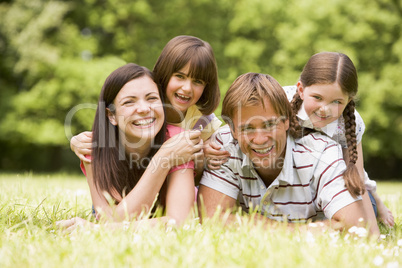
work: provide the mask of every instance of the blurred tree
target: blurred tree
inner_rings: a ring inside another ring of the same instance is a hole
[[[294,0],[273,1],[259,0],[171,0],[167,1],[149,0],[80,0],[62,1],[30,0],[0,1],[0,111],[3,115],[0,119],[0,146],[5,149],[0,152],[0,168],[9,168],[45,166],[50,160],[56,167],[62,167],[75,157],[67,150],[69,134],[91,129],[94,112],[93,108],[104,80],[111,71],[126,62],[134,62],[152,69],[155,62],[165,44],[175,36],[184,34],[197,36],[209,42],[214,49],[218,64],[221,90],[222,95],[237,76],[247,71],[270,73],[283,85],[290,85],[296,82],[304,64],[312,54],[322,51],[340,51],[350,56],[356,65],[359,75],[359,109],[367,126],[363,144],[366,161],[384,161],[382,167],[402,171],[398,164],[402,158],[399,148],[402,135],[401,91],[396,89],[402,82],[401,72],[402,68],[402,2],[397,0],[354,1]],[[32,155],[39,155],[32,161]],[[220,107],[215,113],[220,114]]]

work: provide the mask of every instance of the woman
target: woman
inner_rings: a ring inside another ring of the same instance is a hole
[[[146,68],[130,63],[112,72],[106,80],[101,91],[93,127],[93,141],[94,145],[91,163],[83,162],[82,168],[86,175],[90,190],[92,200],[97,216],[107,220],[119,221],[138,218],[142,212],[146,213],[151,209],[157,195],[159,203],[167,206],[167,216],[181,222],[186,218],[191,209],[194,193],[183,193],[177,197],[177,192],[188,183],[193,183],[193,165],[184,163],[202,154],[202,144],[199,131],[187,131],[174,136],[165,142],[166,125],[161,92],[153,80],[152,73]],[[65,227],[75,223],[77,219],[59,222]],[[172,182],[163,187],[167,175]],[[174,173],[168,173],[174,167]],[[183,202],[191,205],[183,206]]]

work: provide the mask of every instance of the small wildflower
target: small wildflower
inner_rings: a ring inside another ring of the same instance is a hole
[[[386,235],[382,234],[380,236],[381,241],[382,239],[383,241],[386,237]]]
[[[386,267],[389,268],[398,268],[399,267],[399,263],[396,261],[388,263]]]
[[[315,241],[315,239],[313,233],[312,233],[308,231],[306,234],[307,234],[306,239],[307,242],[310,243],[314,243]]]
[[[174,219],[169,219],[167,223],[167,225],[176,225],[176,220]]]
[[[308,226],[311,227],[316,228],[318,225],[315,223],[309,223]]]
[[[137,234],[134,234],[133,237],[133,242],[135,243],[139,243],[141,240],[141,236]]]
[[[358,227],[355,233],[360,237],[367,237],[368,233],[366,229],[362,227],[359,228]]]
[[[352,227],[347,231],[352,234],[353,234],[353,233],[357,235],[359,237],[367,237],[368,233],[366,229],[362,227],[352,226],[354,227]]]
[[[384,249],[382,253],[384,256],[391,256],[392,254],[391,250],[389,249]]]
[[[331,245],[336,246],[334,247],[338,246],[337,242],[339,238],[339,233],[337,232],[330,232],[329,235],[330,236],[332,241]]]
[[[87,191],[83,189],[79,189],[75,191],[75,195],[78,196],[86,196],[87,195]]]
[[[382,257],[380,256],[376,256],[373,261],[373,264],[377,266],[381,266],[382,265],[384,261]]]
[[[350,235],[348,234],[347,233],[344,237],[344,240],[347,241],[349,239]]]
[[[129,229],[130,225],[130,222],[128,221],[123,221],[123,229],[125,230]]]
[[[397,243],[398,246],[402,247],[402,239],[399,239]]]

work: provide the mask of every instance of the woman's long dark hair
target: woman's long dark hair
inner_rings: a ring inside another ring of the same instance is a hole
[[[147,76],[153,79],[153,75],[147,68],[131,63],[129,63],[113,71],[107,78],[102,88],[99,99],[93,127],[93,138],[92,169],[95,186],[100,193],[107,192],[114,199],[116,203],[120,202],[123,196],[131,191],[140,179],[145,169],[144,164],[147,161],[139,161],[145,159],[137,159],[137,163],[132,161],[126,157],[124,147],[120,140],[118,127],[110,123],[107,112],[107,108],[111,108],[115,98],[123,86],[131,80]],[[146,159],[150,160],[163,143],[165,138],[166,128],[166,123],[164,123],[162,128],[156,136],[152,148]],[[158,86],[159,94],[163,103],[161,91]]]

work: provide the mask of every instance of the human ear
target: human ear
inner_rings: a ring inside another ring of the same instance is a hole
[[[232,135],[235,140],[238,140],[238,133],[233,129],[234,128],[230,126],[230,128],[229,126]]]
[[[304,100],[304,89],[302,84],[301,81],[298,81],[296,85],[297,87],[297,91],[301,99]]]
[[[284,121],[285,127],[286,132],[289,128],[290,124],[289,123],[289,119],[287,119]]]
[[[235,140],[237,140],[238,133],[236,132],[233,121],[231,118],[229,121],[226,121],[228,125],[232,135]]]
[[[108,108],[106,108],[107,115],[109,120],[112,125],[117,126],[117,122],[115,116],[115,114]]]

